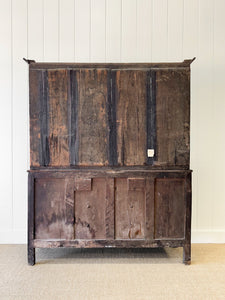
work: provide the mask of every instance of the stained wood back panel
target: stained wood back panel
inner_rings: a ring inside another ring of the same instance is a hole
[[[108,150],[109,138],[107,105],[108,89],[108,81],[107,70],[103,69],[95,70],[97,69],[81,69],[77,78],[78,82],[79,95],[78,96],[78,122],[79,130],[78,128],[79,135],[78,139],[79,149],[79,165],[96,165],[100,166],[109,164],[108,155]]]
[[[176,70],[174,69],[160,69],[162,70],[156,70],[156,128],[157,126],[156,134],[157,144],[156,148],[157,154],[157,160],[154,164],[168,166],[189,166],[189,159],[190,143],[189,139],[190,129],[190,75],[189,70],[185,69]]]
[[[40,154],[40,146],[41,142],[40,139],[41,135],[40,120],[40,103],[39,98],[40,88],[40,84],[39,84],[42,80],[42,73],[34,70],[30,70],[29,77],[29,103],[30,125],[30,165],[36,167],[41,165],[39,152]]]
[[[116,188],[115,193],[115,239],[141,239],[145,237],[145,224],[146,220],[145,215],[146,206],[145,195],[145,178],[139,179],[115,178],[115,185]]]
[[[169,178],[155,178],[155,214],[154,229],[155,233],[154,235],[155,239],[168,238],[184,238],[185,220],[185,179]]]
[[[35,69],[30,69],[30,154],[32,167],[47,166],[65,167],[78,165],[83,166],[143,166],[168,168],[172,167],[189,168],[189,147],[190,106],[189,99],[190,95],[189,68],[169,69],[110,69],[102,68],[96,69],[87,67],[82,69],[45,69],[41,70]],[[154,157],[147,157],[147,149],[154,149]]]
[[[51,238],[58,239],[74,239],[74,206],[73,183],[70,179],[59,178],[61,179],[53,178],[47,178],[43,179],[35,179],[35,239],[47,239]]]
[[[77,188],[75,192],[75,238],[80,239],[101,239],[114,238],[114,203],[113,199],[114,193],[114,178],[93,178],[91,181],[91,185],[83,184],[79,184],[80,188]]]
[[[49,140],[49,166],[66,166],[70,164],[69,155],[69,141],[68,118],[68,90],[69,74],[67,70],[50,70],[47,75],[48,77],[48,98],[49,106],[48,117],[48,124],[49,128],[48,132]]]
[[[117,70],[115,75],[115,95],[116,111],[117,145],[118,165],[143,165],[146,163],[147,155],[146,156],[147,150],[146,143],[147,139],[146,134],[146,84],[147,72],[140,70]]]

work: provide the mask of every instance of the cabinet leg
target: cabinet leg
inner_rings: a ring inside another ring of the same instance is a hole
[[[190,265],[191,263],[191,244],[187,244],[183,246],[183,263],[186,265]]]
[[[35,264],[35,248],[31,247],[28,246],[28,264],[32,266]]]

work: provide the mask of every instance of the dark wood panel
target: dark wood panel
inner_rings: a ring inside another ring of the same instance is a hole
[[[70,165],[69,148],[69,140],[68,117],[68,88],[69,78],[67,70],[52,70],[48,72],[48,87],[49,109],[49,137],[50,165],[53,166],[66,166]]]
[[[40,111],[40,99],[39,101],[40,85],[42,72],[37,70],[30,70],[29,77],[29,103],[30,125],[30,163],[31,167],[40,166],[40,159],[39,154],[41,142],[40,139],[41,134],[40,125],[40,121],[39,117]]]
[[[133,71],[128,71],[118,70],[116,73],[116,103],[117,141],[118,163],[120,165],[142,165],[146,164],[147,157],[146,134],[146,82],[147,72],[139,70]]]
[[[107,74],[107,70],[102,69],[98,70],[94,69],[87,70],[81,69],[79,75],[77,77],[79,92],[79,107],[78,111],[79,141],[79,165],[96,165],[100,166],[104,165],[108,165],[108,142],[109,136],[108,123],[107,100],[108,94],[107,89],[108,83]]]
[[[128,189],[128,182],[127,178],[115,178],[116,185],[115,198],[115,239],[143,239],[145,235],[145,186],[143,189],[131,190]]]
[[[189,70],[175,70],[165,69],[165,70],[156,70],[156,111],[157,133],[157,162],[154,164],[163,165],[189,166],[189,158],[190,144],[189,140],[190,110],[190,74]]]
[[[166,178],[162,179],[157,178],[155,181],[155,220],[154,224],[155,236],[156,239],[167,238],[184,238],[185,218],[185,179],[170,178]]]
[[[48,178],[44,179],[35,179],[35,238],[40,239],[54,238],[57,239],[73,239],[74,237],[74,185],[72,180],[68,179],[63,179]]]
[[[79,191],[78,189],[75,193],[75,235],[76,239],[106,239],[106,227],[107,219],[106,221],[107,193],[107,189],[106,178],[93,178],[92,181],[92,190],[90,191],[85,190]]]

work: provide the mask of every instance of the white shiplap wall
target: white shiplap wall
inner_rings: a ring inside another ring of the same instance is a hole
[[[85,62],[142,62],[179,61],[196,56],[197,60],[192,64],[191,135],[191,167],[193,171],[193,242],[225,242],[225,104],[225,20],[224,16],[225,0],[0,0],[0,132],[1,140],[0,155],[1,161],[0,184],[0,243],[26,243],[27,203],[27,175],[26,171],[29,167],[28,118],[28,69],[21,57],[27,57],[36,61]]]

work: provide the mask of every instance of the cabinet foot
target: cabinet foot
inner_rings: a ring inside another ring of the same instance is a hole
[[[183,246],[183,263],[186,265],[190,265],[191,263],[191,244],[187,244]]]
[[[35,265],[35,248],[31,247],[28,247],[28,264],[32,266]]]

